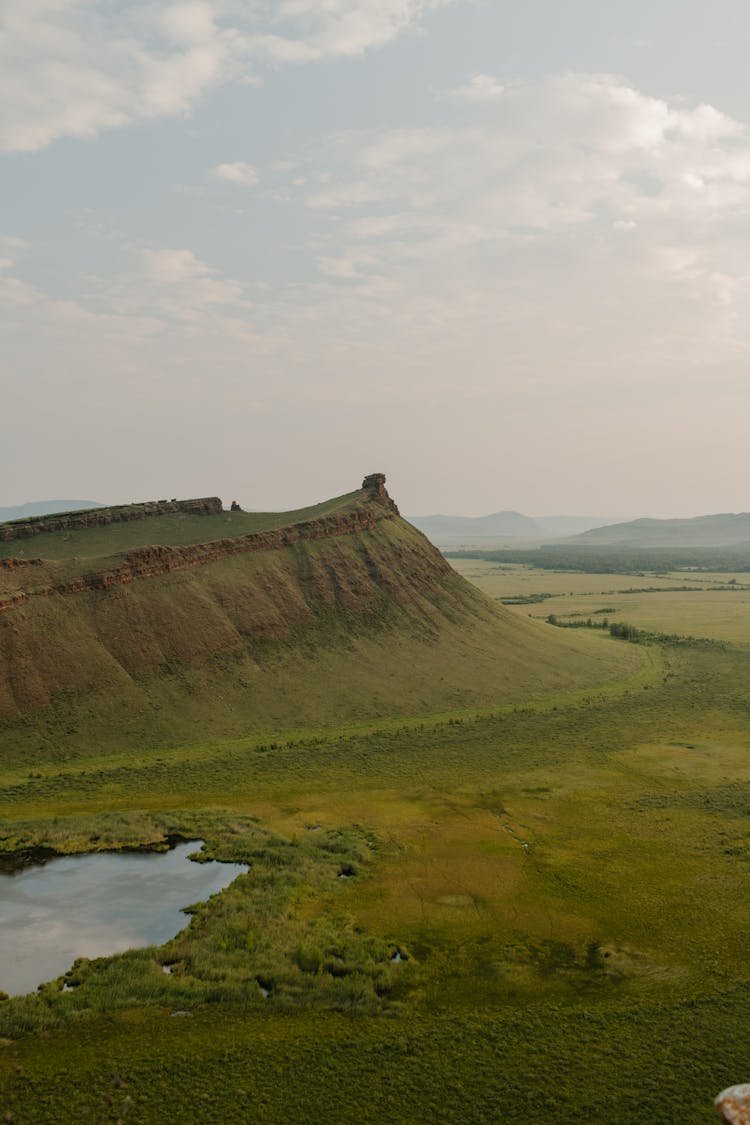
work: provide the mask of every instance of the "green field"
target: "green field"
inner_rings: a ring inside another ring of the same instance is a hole
[[[196,730],[169,742],[72,739],[61,753],[62,703],[47,721],[14,720],[6,725],[0,790],[0,851],[45,847],[64,852],[161,842],[170,834],[205,838],[211,856],[249,862],[251,871],[195,913],[188,928],[165,946],[79,964],[34,995],[0,1004],[1,1109],[9,1121],[300,1122],[709,1122],[717,1090],[747,1078],[750,898],[750,656],[746,590],[720,591],[728,576],[642,578],[502,569],[468,559],[460,568],[494,599],[552,594],[481,618],[480,699],[468,679],[455,701],[434,686],[454,668],[470,668],[472,647],[459,621],[472,599],[453,590],[454,631],[415,640],[413,605],[410,638],[364,625],[344,655],[334,633],[298,666],[319,696],[300,720],[239,734],[224,715],[224,736],[209,738],[204,700],[195,710]],[[591,613],[611,606],[613,618],[722,643],[630,644],[587,629],[563,631],[524,615]],[[350,673],[361,702],[367,697],[358,646],[370,647],[370,670],[380,693],[391,656],[403,693],[358,715],[331,708],[331,682]],[[272,657],[292,693],[295,664],[283,645]],[[495,652],[496,680],[490,677],[489,621],[507,640]],[[520,654],[517,696],[509,695],[516,649]],[[161,706],[175,689],[159,676]],[[328,662],[328,676],[312,674],[316,661]],[[700,591],[667,592],[676,585],[701,585]],[[655,593],[623,593],[634,586],[658,587]],[[532,682],[523,654],[540,669]]]
[[[494,599],[533,619],[545,619],[551,612],[564,621],[605,613],[609,620],[626,622],[648,631],[716,639],[742,645],[750,643],[750,576],[744,572],[686,572],[627,574],[594,574],[543,570],[520,564],[501,564],[473,559],[454,559],[452,563],[457,571]]]

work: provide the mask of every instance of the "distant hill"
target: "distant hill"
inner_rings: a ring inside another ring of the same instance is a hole
[[[48,500],[44,501],[30,502],[22,505],[9,507],[0,507],[0,522],[24,519],[33,516],[89,509],[103,506],[100,502],[85,500]]]
[[[572,538],[570,542],[577,545],[603,546],[608,545],[633,548],[668,547],[712,547],[747,546],[750,542],[750,513],[726,513],[683,519],[659,519],[643,518],[589,530]]]
[[[438,515],[405,517],[435,543],[440,543],[459,538],[465,540],[489,538],[531,538],[567,537],[594,527],[599,527],[616,521],[603,517],[559,516],[530,517],[514,511],[502,511],[480,517],[471,517]]]
[[[407,516],[408,521],[434,541],[447,537],[492,537],[513,536],[536,537],[545,533],[534,519],[513,511],[501,511],[481,517],[468,517],[437,514],[428,516]]]
[[[597,516],[537,516],[534,520],[541,528],[545,536],[562,537],[569,537],[586,531],[593,528],[600,528],[620,522],[614,518]]]

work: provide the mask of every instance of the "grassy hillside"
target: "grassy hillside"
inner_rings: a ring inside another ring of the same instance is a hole
[[[379,722],[357,732],[332,729],[262,744],[250,739],[18,768],[5,774],[0,800],[6,848],[33,844],[75,850],[159,840],[169,831],[203,834],[213,854],[252,862],[251,873],[201,909],[185,932],[165,946],[81,964],[37,995],[0,1005],[0,1107],[20,1120],[58,1123],[123,1112],[140,1122],[253,1120],[447,1122],[529,1121],[563,1125],[580,1118],[644,1124],[662,1119],[664,1103],[681,1125],[711,1121],[711,1097],[743,1074],[749,1042],[743,1017],[750,973],[747,945],[747,799],[746,652],[684,648],[674,652],[649,649],[653,675],[619,690],[468,716],[424,717],[410,724]],[[346,854],[357,875],[338,881],[334,873]]]
[[[52,1125],[83,1120],[379,1123],[575,1121],[654,1122],[668,1112],[683,1125],[711,1120],[711,1097],[743,1077],[749,1042],[743,1017],[750,983],[747,816],[749,651],[736,644],[631,645],[598,631],[563,629],[521,615],[540,606],[505,606],[466,581],[380,497],[367,489],[325,514],[324,535],[227,555],[179,545],[142,556],[177,570],[121,571],[123,556],[0,568],[5,596],[27,596],[0,614],[0,681],[6,717],[0,726],[0,853],[15,857],[39,848],[64,853],[164,845],[168,837],[204,838],[209,856],[248,864],[248,873],[192,912],[184,930],[163,946],[80,962],[30,996],[0,1001],[0,1117]],[[605,580],[557,575],[557,600],[599,597]],[[95,573],[121,576],[111,587],[79,583]]]
[[[370,530],[238,555],[105,589],[34,597],[33,588],[64,579],[70,582],[93,565],[69,560],[0,572],[7,592],[28,591],[28,601],[0,614],[0,742],[6,762],[43,754],[164,745],[257,732],[308,728],[410,714],[514,702],[615,680],[638,669],[639,654],[596,638],[564,636],[541,625],[521,621],[477,591],[452,570],[419,532],[390,512]],[[97,562],[107,572],[112,559]]]
[[[683,519],[661,519],[644,518],[592,529],[574,537],[571,542],[577,545],[589,545],[594,546],[615,545],[632,548],[747,546],[750,541],[750,513],[727,513]]]

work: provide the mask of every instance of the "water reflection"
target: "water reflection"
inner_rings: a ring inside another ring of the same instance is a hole
[[[180,909],[222,890],[247,867],[237,864],[188,862],[187,857],[201,848],[201,840],[179,845],[167,853],[101,853],[56,859],[43,866],[28,868],[14,874],[0,874],[0,989],[11,995],[23,994],[66,971],[76,958],[106,956],[135,947],[165,943],[185,926],[187,920]]]

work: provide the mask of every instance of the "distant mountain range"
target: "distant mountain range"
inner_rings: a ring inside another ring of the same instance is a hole
[[[530,517],[515,511],[501,511],[484,516],[470,517],[437,514],[428,516],[406,516],[407,520],[436,544],[483,539],[566,539],[570,545],[589,546],[618,546],[631,548],[750,546],[750,513],[728,513],[681,519],[663,519],[643,518],[620,522],[607,517],[562,516]],[[33,516],[104,507],[99,501],[54,499],[0,508],[0,522],[22,519]]]
[[[407,516],[407,520],[434,542],[443,542],[459,538],[465,539],[520,537],[525,538],[568,537],[591,528],[602,526],[616,521],[602,517],[568,516],[530,517],[514,511],[501,511],[486,516],[471,517],[440,515],[420,516]]]
[[[0,507],[0,522],[22,519],[33,516],[102,507],[103,503],[87,500],[45,500],[47,501],[30,502],[22,505],[10,507]]]
[[[665,547],[705,547],[750,546],[750,513],[726,513],[682,519],[659,519],[643,518],[591,529],[570,539],[571,544],[583,546],[618,546],[632,548]]]

